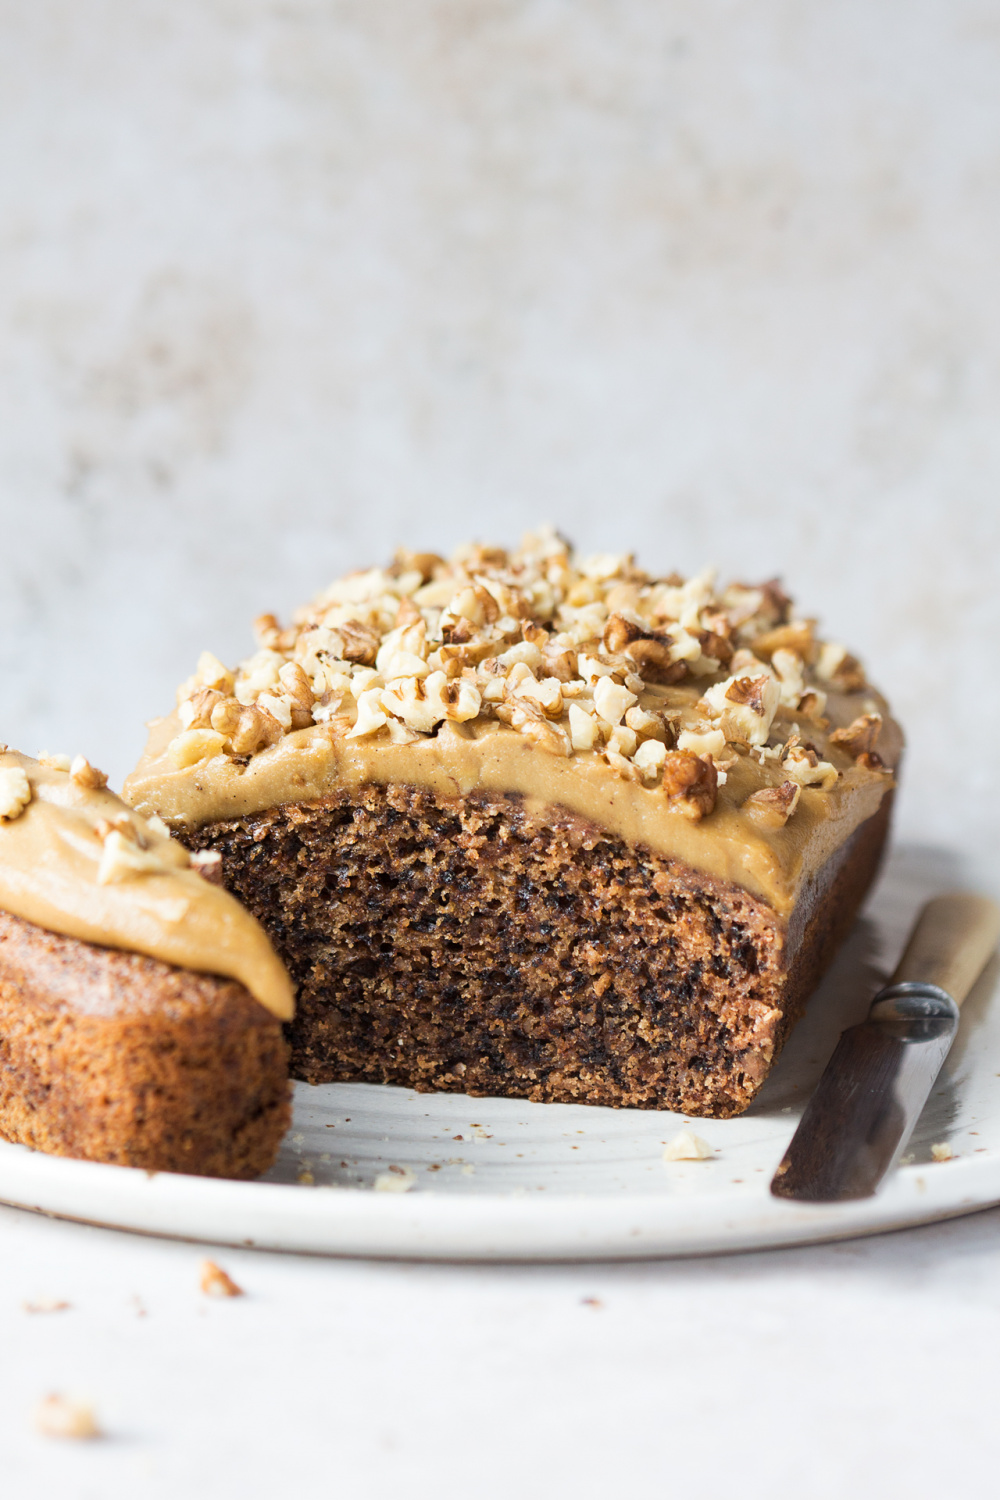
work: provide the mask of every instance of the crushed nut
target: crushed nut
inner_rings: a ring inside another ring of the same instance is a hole
[[[48,768],[63,772],[70,772],[71,759],[68,755],[40,750],[37,757],[38,763]]]
[[[375,1191],[382,1192],[402,1193],[410,1191],[414,1186],[417,1180],[415,1172],[411,1168],[391,1165],[387,1172],[376,1175],[373,1185]]]
[[[201,1262],[199,1277],[200,1290],[206,1295],[214,1297],[236,1297],[244,1295],[243,1289],[233,1281],[226,1271],[213,1261],[206,1259]]]
[[[714,811],[718,781],[716,769],[712,761],[695,755],[687,751],[674,751],[665,754],[662,772],[662,788],[670,809],[696,821]]]
[[[597,719],[590,711],[576,703],[571,703],[568,712],[572,748],[579,751],[592,749],[601,737]]]
[[[108,778],[106,774],[92,766],[90,762],[82,755],[77,755],[73,760],[69,768],[70,777],[77,785],[86,790],[100,790],[107,785]]]
[[[838,781],[839,773],[832,763],[820,760],[814,747],[801,742],[798,736],[792,736],[787,743],[781,761],[781,766],[786,775],[801,786],[806,787],[818,786],[821,790],[829,790]]]
[[[215,730],[201,728],[184,731],[173,739],[169,746],[170,758],[177,769],[182,769],[223,753],[226,743],[225,737]]]
[[[96,879],[101,885],[119,882],[131,878],[137,874],[164,874],[176,872],[178,865],[176,858],[167,858],[163,852],[164,846],[145,850],[119,829],[112,828],[104,834],[102,853]],[[172,844],[167,846],[173,856],[178,847]]]
[[[663,1161],[667,1162],[709,1159],[713,1155],[712,1148],[700,1137],[688,1130],[682,1130],[665,1145],[662,1154]]]
[[[218,851],[206,850],[199,850],[190,854],[190,866],[210,884],[221,886],[223,882],[222,873],[222,856]]]
[[[53,1393],[46,1397],[36,1405],[34,1412],[34,1423],[38,1431],[46,1436],[63,1439],[84,1440],[96,1439],[102,1436],[92,1405],[88,1402]]]
[[[725,733],[720,729],[710,729],[704,731],[684,730],[677,736],[677,749],[690,752],[699,756],[706,756],[715,759],[721,758],[725,753],[727,743]]]
[[[873,753],[882,728],[882,716],[876,713],[870,713],[858,717],[846,728],[834,730],[830,736],[830,743],[839,746],[856,759],[863,755]]]
[[[548,753],[566,757],[595,751],[617,773],[694,818],[707,815],[736,755],[778,758],[769,738],[776,714],[807,716],[814,734],[826,732],[824,682],[842,693],[864,677],[844,648],[817,642],[813,622],[792,617],[790,602],[777,581],[717,589],[713,575],[650,577],[628,555],[606,554],[580,559],[552,529],[542,529],[512,551],[478,545],[459,548],[451,559],[400,550],[390,567],[356,572],[336,581],[283,628],[272,614],[256,620],[257,650],[232,673],[208,652],[179,694],[180,731],[169,746],[169,759],[182,771],[215,756],[253,757],[317,723],[338,737],[396,746],[415,743],[449,723],[499,721]],[[827,787],[830,775],[793,754],[786,775],[804,785]],[[708,678],[698,713],[670,699],[668,689]],[[692,761],[671,762],[672,745]]]
[[[759,676],[734,676],[711,687],[704,695],[702,701],[711,716],[718,720],[727,740],[741,740],[753,746],[765,746],[780,699],[780,686],[770,673],[766,672]]]
[[[742,804],[742,810],[760,827],[770,829],[783,827],[795,810],[801,795],[801,785],[793,781],[786,781],[777,786],[763,788],[751,794]]]
[[[32,790],[26,774],[21,766],[0,768],[0,821],[14,821],[32,801]]]
[[[954,1154],[949,1143],[933,1143],[930,1148],[930,1153],[933,1160],[939,1162],[943,1162],[953,1159]]]
[[[634,753],[632,758],[634,764],[639,770],[645,781],[654,781],[662,770],[665,762],[667,753],[665,745],[660,741],[651,739],[643,742]]]

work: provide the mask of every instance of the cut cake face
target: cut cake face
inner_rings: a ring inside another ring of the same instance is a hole
[[[526,538],[519,550],[464,547],[451,560],[401,551],[390,568],[353,574],[330,587],[283,629],[271,615],[257,621],[259,650],[232,672],[207,653],[180,692],[177,712],[154,725],[146,755],[125,788],[137,809],[162,816],[191,847],[221,854],[223,879],[262,921],[298,986],[292,1071],[313,1081],[364,1078],[426,1087],[733,1115],[751,1100],[869,885],[883,844],[901,735],[844,647],[822,642],[775,582],[717,589],[712,576],[651,578],[624,555],[580,559],[551,531]]]

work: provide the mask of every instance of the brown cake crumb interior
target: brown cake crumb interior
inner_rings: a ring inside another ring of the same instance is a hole
[[[150,1169],[249,1179],[270,1167],[291,1118],[286,1045],[279,1022],[238,982],[176,968],[157,959],[60,936],[0,910],[0,1136],[48,1153]]]
[[[807,996],[846,931],[872,877],[887,827],[889,798],[828,863],[786,926],[765,902],[670,859],[637,849],[560,809],[535,807],[515,795],[444,799],[414,788],[373,786],[210,825],[183,835],[192,847],[219,850],[226,882],[266,928],[298,987],[297,1013],[290,1029],[293,1074],[310,1082],[370,1080],[430,1089],[674,1110],[725,1117],[744,1110],[769,1069]]]

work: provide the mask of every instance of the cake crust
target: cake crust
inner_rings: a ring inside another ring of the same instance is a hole
[[[0,1136],[52,1154],[143,1168],[221,1177],[253,1178],[270,1166],[291,1118],[287,1047],[280,1024],[239,982],[177,968],[156,959],[56,934],[0,910]]]
[[[419,788],[371,786],[200,828],[188,835],[192,847],[220,852],[225,881],[267,929],[298,987],[297,1015],[289,1030],[293,1075],[308,1081],[364,1080],[473,1094],[663,1109],[724,1118],[742,1112],[756,1093],[869,887],[886,834],[889,800],[846,841],[805,890],[789,923],[745,890],[619,840],[567,811],[513,796],[438,797]]]

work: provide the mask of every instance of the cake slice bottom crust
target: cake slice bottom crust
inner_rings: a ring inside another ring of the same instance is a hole
[[[443,799],[413,787],[368,787],[205,827],[190,836],[192,846],[220,851],[226,884],[264,925],[298,987],[297,1015],[290,1027],[293,1075],[310,1082],[364,1080],[472,1094],[662,1109],[727,1118],[744,1110],[765,1078],[807,997],[847,930],[874,874],[888,824],[888,799],[827,864],[786,925],[764,901],[679,863],[633,848],[562,809],[531,806],[515,795]]]
[[[143,1168],[231,1178],[254,1178],[272,1164],[291,1117],[287,1045],[279,1022],[238,982],[176,968],[158,960],[55,934],[0,911],[0,1137],[53,1154]]]

